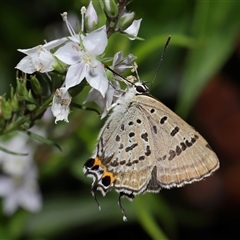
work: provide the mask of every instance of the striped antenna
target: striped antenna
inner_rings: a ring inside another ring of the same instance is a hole
[[[151,87],[154,82],[158,74],[160,67],[161,67],[161,63],[162,63],[165,52],[171,39],[171,35],[169,35],[164,47],[162,53],[161,52],[161,57],[158,64],[157,70],[154,77],[152,82],[151,85]]]

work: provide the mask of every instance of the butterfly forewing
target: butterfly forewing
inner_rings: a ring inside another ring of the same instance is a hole
[[[149,126],[152,130],[150,143],[154,154],[154,163],[157,167],[157,177],[162,187],[169,188],[175,186],[179,187],[185,184],[200,180],[215,171],[219,166],[219,162],[217,157],[204,138],[183,120],[159,101],[147,95],[138,96],[137,101],[142,110],[142,113],[146,115],[149,120]]]

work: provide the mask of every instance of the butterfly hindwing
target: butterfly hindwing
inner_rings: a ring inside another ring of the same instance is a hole
[[[116,108],[111,115],[108,122],[104,126],[99,138],[100,150],[97,154],[106,168],[116,176],[115,184],[114,185],[117,191],[121,191],[130,192],[134,194],[138,194],[146,190],[149,182],[152,176],[152,171],[154,167],[153,163],[154,159],[150,144],[149,127],[147,116],[143,113],[141,108],[135,106],[137,103],[134,98],[133,101],[127,111]],[[102,147],[104,151],[101,151]],[[114,121],[110,120],[114,119]]]

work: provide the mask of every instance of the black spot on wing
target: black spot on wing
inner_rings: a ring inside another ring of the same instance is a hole
[[[115,139],[118,143],[120,140],[120,136],[118,134]]]
[[[135,133],[134,132],[130,132],[129,135],[130,138],[135,136]]]
[[[134,124],[131,120],[129,123],[128,121],[128,125],[131,126]]]
[[[174,150],[170,150],[169,153],[168,161],[169,159],[170,161],[174,159],[176,155],[176,152]]]
[[[141,124],[143,122],[139,119],[138,119],[135,121],[139,124]]]
[[[153,133],[156,134],[157,134],[157,128],[154,124],[153,129]]]
[[[176,126],[171,132],[170,134],[172,137],[176,135],[179,131],[180,130],[179,127]]]
[[[150,113],[154,113],[155,111],[156,110],[152,108],[150,111]]]
[[[125,165],[126,161],[127,160],[122,160],[118,163],[120,163],[120,165]]]
[[[146,154],[146,156],[150,156],[151,154],[150,146],[148,145],[146,148],[145,156]]]
[[[176,153],[178,157],[180,155],[182,151],[180,147],[178,145],[176,148]]]
[[[124,145],[121,143],[119,147],[120,150],[124,148]]]
[[[167,116],[163,116],[160,120],[160,122],[159,120],[160,124],[164,124],[166,122],[167,118]]]
[[[147,143],[148,141],[148,135],[145,131],[145,133],[141,134],[141,138],[145,140]]]
[[[138,143],[133,143],[135,144],[130,145],[132,146],[126,147],[125,151],[127,152],[131,151],[136,147],[138,146]]]

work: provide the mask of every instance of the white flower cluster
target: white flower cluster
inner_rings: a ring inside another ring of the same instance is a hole
[[[41,194],[38,187],[37,178],[37,170],[36,166],[33,161],[33,146],[27,143],[28,136],[20,133],[7,141],[1,141],[1,146],[9,149],[13,149],[14,152],[23,154],[28,154],[27,156],[23,155],[14,155],[7,153],[3,151],[0,151],[0,165],[1,169],[0,180],[0,195],[3,199],[3,212],[7,215],[12,215],[19,207],[23,207],[25,209],[29,211],[35,212],[41,209],[42,203],[42,199]]]
[[[17,49],[27,55],[17,64],[16,68],[26,73],[31,74],[35,72],[48,73],[54,71],[59,71],[63,72],[61,68],[65,68],[66,74],[65,80],[60,89],[56,89],[51,110],[55,118],[55,122],[63,120],[68,122],[69,107],[71,102],[71,97],[68,90],[78,85],[85,79],[91,87],[91,89],[84,103],[91,101],[95,101],[103,111],[102,117],[106,116],[113,103],[115,96],[119,94],[119,84],[108,78],[103,62],[106,60],[103,56],[108,43],[107,31],[109,26],[104,25],[97,29],[98,20],[98,16],[91,1],[87,8],[83,7],[81,11],[82,17],[82,28],[80,33],[76,33],[67,18],[67,12],[61,14],[69,31],[70,36],[54,40],[45,44],[27,50]],[[133,20],[135,14],[127,12],[124,7],[124,11],[118,16],[119,21],[115,26],[114,31],[123,33],[131,40],[136,38],[140,27],[141,19],[137,20]],[[121,75],[127,68],[131,68],[133,60],[137,58],[130,53],[125,59],[122,52],[117,52],[114,57],[108,59],[112,59],[112,69]],[[112,14],[108,0],[104,2],[106,7],[105,11],[109,10]],[[87,30],[89,32],[84,32],[84,22]]]
[[[122,92],[118,80],[122,79],[117,74],[122,74],[125,70],[133,67],[133,62],[136,57],[129,53],[125,58],[122,51],[118,52],[112,57],[104,57],[110,35],[116,32],[123,34],[131,40],[133,40],[137,38],[141,20],[134,20],[134,14],[126,12],[126,7],[122,8],[119,14],[116,1],[102,0],[101,3],[105,4],[104,12],[106,15],[106,20],[107,24],[100,27],[98,25],[98,16],[91,1],[87,9],[84,6],[81,10],[82,17],[80,31],[76,33],[67,18],[67,13],[61,14],[69,32],[69,36],[54,40],[44,44],[28,49],[19,49],[17,50],[27,55],[17,64],[16,68],[27,74],[32,74],[36,72],[44,74],[52,81],[54,74],[65,75],[64,81],[60,80],[59,88],[54,90],[51,110],[55,118],[55,123],[63,120],[67,122],[72,98],[70,94],[72,89],[80,84],[85,80],[91,87],[84,103],[94,101],[102,110],[102,117],[105,117],[118,97]],[[34,147],[27,144],[27,135],[20,134],[7,141],[1,143],[0,152],[0,195],[3,199],[3,210],[6,215],[12,215],[20,206],[30,211],[38,211],[42,205],[42,199],[37,182],[37,168],[33,161],[33,155]],[[106,61],[112,61],[111,68],[116,74],[114,74],[103,66]],[[2,149],[11,149],[16,153],[28,153],[27,156],[20,154],[10,154]],[[115,22],[114,26],[110,25]]]

